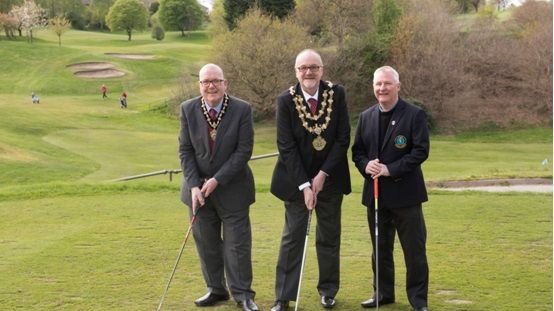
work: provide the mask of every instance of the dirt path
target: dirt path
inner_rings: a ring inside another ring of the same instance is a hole
[[[461,191],[468,190],[492,192],[509,192],[513,191],[518,192],[534,192],[553,193],[553,183],[552,179],[546,178],[517,178],[515,179],[485,179],[481,180],[459,181],[427,182],[427,188],[454,191]]]

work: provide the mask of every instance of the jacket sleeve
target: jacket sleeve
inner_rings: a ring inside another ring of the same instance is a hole
[[[277,100],[277,145],[281,162],[285,165],[287,173],[292,177],[298,187],[299,186],[308,181],[308,175],[301,159],[300,150],[294,137],[292,126],[291,113],[290,103],[293,101],[289,100],[288,101],[286,96],[280,96]]]
[[[188,185],[192,188],[201,186],[202,182],[199,176],[194,147],[191,140],[191,133],[188,120],[188,116],[186,112],[186,107],[187,103],[192,104],[192,102],[186,102],[181,105],[180,116],[179,148],[179,156],[183,173]]]
[[[364,113],[360,114],[356,130],[354,142],[352,148],[352,159],[360,174],[366,178],[371,177],[365,173],[365,169],[367,165],[370,160],[369,157],[369,153],[364,143],[362,136],[364,132],[364,123],[363,114]]]

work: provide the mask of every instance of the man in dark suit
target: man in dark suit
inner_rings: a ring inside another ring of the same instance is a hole
[[[287,309],[290,300],[296,300],[309,210],[315,209],[317,217],[316,246],[319,268],[319,281],[317,286],[323,307],[332,308],[335,304],[335,297],[339,289],[340,262],[341,206],[343,196],[351,191],[350,178],[347,160],[347,152],[350,140],[350,128],[344,88],[327,81],[322,82],[323,64],[320,55],[313,50],[304,50],[297,55],[295,66],[298,83],[277,97],[277,141],[279,156],[272,178],[271,192],[285,203],[285,222],[276,271],[276,301],[271,311],[281,311]]]
[[[379,298],[379,305],[395,302],[393,248],[396,231],[403,250],[407,272],[406,289],[409,302],[416,311],[427,311],[427,303],[429,276],[426,252],[426,228],[422,211],[422,203],[428,200],[421,165],[427,159],[429,152],[429,137],[426,116],[423,110],[402,100],[398,95],[400,88],[399,74],[391,67],[385,66],[375,70],[373,84],[374,94],[379,103],[362,112],[359,119],[352,151],[353,161],[365,180],[362,198],[362,203],[368,207],[368,220],[372,241],[375,247],[375,209],[373,195],[373,179],[378,178],[379,193],[378,232],[379,293],[361,304],[367,308],[375,307]],[[375,248],[371,265],[375,274]]]
[[[179,145],[179,154],[184,175],[180,199],[191,208],[190,213],[198,209],[197,220],[193,228],[193,233],[200,259],[203,274],[208,290],[207,294],[194,302],[198,306],[209,306],[229,299],[224,273],[225,271],[232,296],[244,310],[259,310],[254,301],[255,292],[251,289],[252,277],[251,250],[251,228],[249,216],[249,207],[255,200],[254,178],[248,164],[253,148],[253,126],[251,106],[243,100],[225,94],[227,84],[221,68],[213,64],[206,64],[199,72],[199,85],[201,96],[188,100],[181,105]]]

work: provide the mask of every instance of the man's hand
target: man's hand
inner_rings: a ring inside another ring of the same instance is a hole
[[[204,196],[203,196],[201,191],[199,187],[194,187],[191,189],[192,203],[192,207],[193,213],[199,208],[205,204]]]
[[[315,206],[315,199],[314,193],[310,187],[307,187],[303,189],[305,204],[308,210],[312,210]]]
[[[388,169],[386,165],[379,162],[379,159],[376,159],[369,161],[365,169],[365,173],[370,175],[373,179],[377,178],[381,176],[390,176],[389,170]]]
[[[208,197],[216,188],[218,185],[218,181],[214,178],[213,177],[209,179],[203,184],[201,191],[204,196],[204,197]]]
[[[325,181],[327,176],[324,172],[320,170],[319,172],[314,178],[312,182],[312,191],[314,192],[314,196],[317,198],[318,193],[323,189]]]

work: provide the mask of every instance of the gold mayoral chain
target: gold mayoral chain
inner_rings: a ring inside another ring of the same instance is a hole
[[[216,139],[217,133],[217,128],[219,125],[226,111],[227,105],[228,107],[229,98],[227,94],[225,93],[224,95],[224,99],[222,108],[215,121],[212,121],[211,117],[210,117],[207,109],[206,106],[204,98],[202,96],[201,102],[202,100],[202,110],[206,120],[209,125],[212,129],[211,133],[210,131],[210,136],[213,141],[217,140]]]
[[[324,149],[326,145],[326,140],[320,135],[327,129],[328,125],[331,120],[331,116],[334,92],[332,88],[333,86],[332,82],[326,80],[327,86],[322,93],[323,100],[320,108],[315,116],[312,116],[303,103],[303,99],[301,95],[295,94],[294,86],[291,86],[289,90],[293,98],[297,112],[304,128],[309,132],[316,135],[312,142],[312,144],[315,150],[320,151]],[[325,122],[321,124],[316,121],[325,115]],[[309,126],[308,120],[312,120],[313,125]]]

